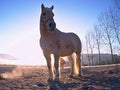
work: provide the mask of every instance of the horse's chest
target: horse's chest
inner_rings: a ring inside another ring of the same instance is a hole
[[[56,48],[57,50],[60,46],[59,40],[52,40],[46,39],[48,40],[44,39],[41,38],[40,41],[41,48],[46,51],[55,51]]]

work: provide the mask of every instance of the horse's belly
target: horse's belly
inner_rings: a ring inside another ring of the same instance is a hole
[[[65,49],[60,52],[60,56],[68,56],[72,54],[74,52],[73,49]]]

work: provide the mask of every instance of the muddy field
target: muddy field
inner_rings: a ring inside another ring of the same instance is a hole
[[[0,81],[0,90],[120,90],[120,65],[103,66],[97,67],[82,67],[83,76],[76,78],[69,78],[68,76],[70,72],[70,68],[69,67],[65,67],[62,71],[62,75],[61,82],[56,82],[58,83],[52,82],[47,82],[48,75],[47,68],[46,66],[22,66],[4,65],[0,65],[0,76],[1,74]]]

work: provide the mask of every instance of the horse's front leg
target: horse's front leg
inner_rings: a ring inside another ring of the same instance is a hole
[[[55,72],[55,80],[53,80],[58,82],[60,77],[60,73],[59,60],[59,55],[54,55],[55,61],[54,60]]]
[[[49,70],[49,77],[48,82],[51,81],[55,80],[54,79],[54,74],[53,67],[51,61],[51,55],[46,53],[44,53],[45,58],[46,58],[48,70]]]

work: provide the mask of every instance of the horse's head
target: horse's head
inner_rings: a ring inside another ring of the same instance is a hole
[[[45,7],[42,3],[41,8],[41,22],[44,23],[49,31],[54,31],[56,27],[56,23],[55,23],[53,18],[54,16],[53,10],[54,6],[49,7],[51,8]]]

